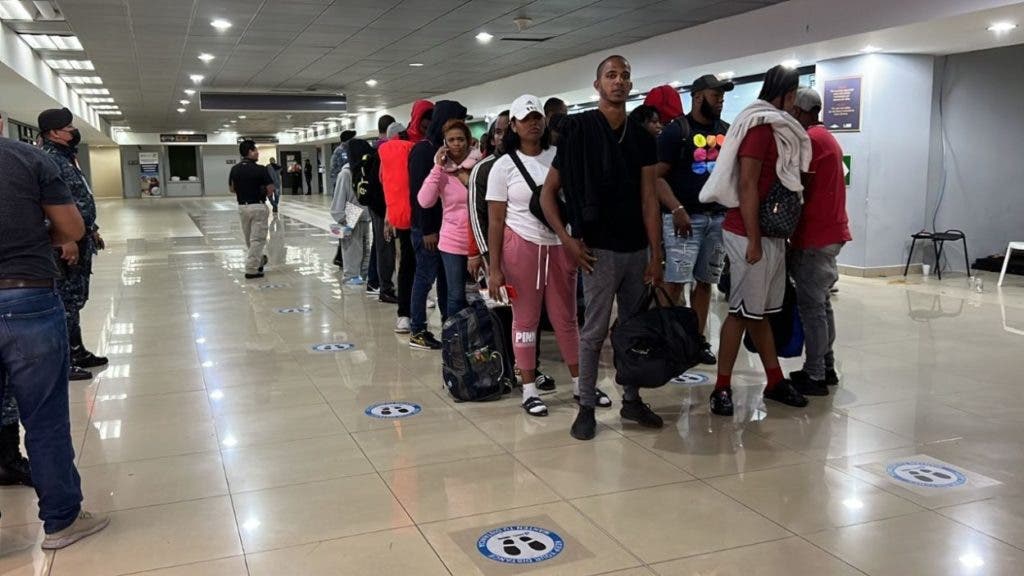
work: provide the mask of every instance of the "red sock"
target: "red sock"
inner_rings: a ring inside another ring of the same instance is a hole
[[[777,367],[766,370],[767,380],[767,389],[769,390],[773,388],[777,384],[784,379],[784,376],[781,367],[777,366]]]
[[[719,373],[717,377],[717,381],[715,387],[715,391],[726,390],[731,389],[731,374],[723,374]]]

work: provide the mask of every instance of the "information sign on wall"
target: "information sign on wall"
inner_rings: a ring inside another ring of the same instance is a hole
[[[823,84],[824,97],[823,124],[830,130],[834,132],[859,132],[861,128],[862,90],[862,76],[825,80]]]
[[[160,143],[205,143],[209,140],[207,134],[160,134]]]

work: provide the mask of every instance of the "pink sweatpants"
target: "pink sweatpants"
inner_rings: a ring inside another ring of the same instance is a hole
[[[536,339],[540,320],[542,304],[546,306],[548,317],[554,329],[563,360],[568,365],[577,365],[579,361],[579,336],[576,299],[577,281],[577,268],[568,251],[561,246],[541,246],[528,241],[506,227],[504,237],[502,260],[506,283],[514,288],[517,297],[512,301],[513,317],[513,346],[517,368],[534,371],[537,363],[536,354]]]

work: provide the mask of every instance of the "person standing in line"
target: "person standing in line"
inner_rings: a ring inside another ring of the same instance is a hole
[[[87,227],[87,234],[80,240],[62,247],[59,263],[62,275],[58,285],[65,307],[71,355],[70,380],[89,380],[93,375],[85,369],[105,366],[109,360],[89,352],[84,345],[80,322],[80,312],[88,300],[93,257],[106,246],[96,224],[97,212],[94,197],[78,163],[77,156],[81,135],[73,125],[73,114],[66,108],[45,110],[37,117],[42,139],[42,149],[56,164],[62,178],[67,185]]]
[[[550,136],[539,99],[531,95],[522,95],[511,106],[511,129],[506,134],[503,147],[509,153],[497,159],[489,173],[486,199],[489,209],[490,258],[488,288],[492,299],[501,300],[500,289],[507,284],[515,288],[516,298],[512,300],[512,339],[516,367],[520,370],[523,384],[522,407],[530,416],[546,416],[549,411],[538,395],[541,383],[537,369],[537,346],[542,306],[546,308],[564,360],[573,379],[574,393],[578,399],[579,351],[579,330],[576,315],[577,266],[551,230],[531,213],[530,206],[537,182],[544,182],[556,151],[550,143]]]
[[[584,271],[585,322],[580,334],[579,410],[570,435],[579,440],[591,440],[596,434],[595,408],[598,404],[597,380],[601,351],[609,332],[613,304],[617,303],[620,314],[630,314],[638,308],[647,286],[660,284],[663,266],[660,218],[655,190],[656,143],[652,135],[627,117],[625,104],[633,87],[630,64],[624,57],[616,55],[604,59],[597,68],[594,86],[599,95],[598,109],[567,117],[563,123],[557,152],[542,188],[541,200],[544,216],[572,258]],[[624,387],[621,417],[651,428],[662,428],[663,420],[641,399],[638,387]],[[558,202],[559,191],[564,188],[570,229],[566,227]]]
[[[632,120],[640,125],[653,136],[657,138],[663,129],[662,121],[657,110],[651,106],[645,105],[640,105],[628,114]]]
[[[416,252],[416,272],[411,300],[411,330],[410,347],[418,349],[440,350],[442,345],[428,329],[426,312],[428,295],[432,285],[437,284],[437,299],[443,321],[448,318],[447,303],[447,285],[438,246],[443,217],[443,209],[439,204],[429,208],[421,207],[416,196],[433,168],[438,151],[444,144],[443,126],[451,119],[464,120],[468,110],[456,101],[438,101],[434,107],[426,138],[416,143],[409,155],[409,182],[413,220],[412,239]]]
[[[379,149],[388,139],[387,132],[390,125],[396,122],[391,115],[383,115],[378,120],[378,139],[372,144],[372,150],[361,162],[362,177],[371,199],[369,206],[372,228],[372,245],[367,283],[367,296],[375,297],[382,303],[397,304],[394,280],[396,265],[396,250],[394,236],[386,232],[386,206],[380,176],[380,162]]]
[[[561,123],[568,115],[569,110],[564,100],[557,97],[551,97],[546,100],[544,104],[544,113],[547,126],[551,132],[552,144],[557,146],[559,134],[559,130]]]
[[[312,190],[311,186],[313,170],[310,160],[307,158],[304,162],[303,171],[306,187],[306,195],[311,195]]]
[[[725,252],[722,237],[722,226],[725,216],[725,207],[715,203],[702,203],[699,198],[700,191],[714,170],[729,127],[721,118],[726,93],[734,88],[733,82],[720,80],[713,75],[704,75],[696,80],[691,87],[691,113],[668,120],[658,139],[658,190],[662,208],[663,234],[666,257],[665,281],[667,293],[678,304],[686,284],[691,284],[690,303],[697,315],[701,342],[700,363],[712,366],[718,361],[705,335],[710,308],[713,286],[718,284],[723,271]],[[673,87],[666,86],[677,99],[679,95]]]
[[[768,71],[758,98],[738,115],[728,132],[715,169],[698,197],[701,203],[717,202],[728,207],[723,224],[723,242],[730,264],[729,314],[721,328],[717,382],[710,398],[710,412],[722,416],[733,416],[731,377],[745,330],[751,335],[765,370],[767,382],[763,398],[795,407],[804,407],[809,403],[791,381],[784,377],[777,355],[771,327],[765,316],[782,310],[786,281],[785,257],[786,238],[762,237],[759,215],[761,204],[777,184],[797,193],[802,192],[801,174],[810,168],[811,146],[806,131],[786,110],[792,109],[799,83],[798,70],[779,65]]]
[[[795,283],[798,307],[804,330],[806,356],[803,369],[789,374],[799,392],[811,396],[828,396],[828,386],[838,384],[833,346],[836,336],[836,327],[830,298],[831,288],[838,279],[837,258],[845,243],[852,241],[846,209],[846,190],[842,160],[843,152],[837,140],[819,120],[822,104],[821,96],[812,88],[800,87],[791,113],[806,129],[811,142],[810,179],[804,191],[804,203],[800,222],[791,240],[790,271]]]
[[[347,142],[357,134],[354,130],[343,130],[340,135],[340,142],[332,154],[330,165],[330,171],[328,181],[329,190],[333,195],[336,186],[338,175],[343,167],[348,161],[348,149]],[[333,260],[333,264],[343,270],[344,269],[342,242],[339,240],[335,256]]]
[[[4,319],[0,335],[0,378],[4,396],[12,396],[21,410],[21,421],[26,430],[25,443],[31,462],[31,473],[45,535],[41,548],[49,550],[62,549],[107,527],[111,518],[82,510],[81,480],[76,468],[69,416],[68,374],[71,362],[64,305],[55,287],[60,273],[53,258],[55,248],[66,258],[76,261],[77,242],[90,234],[74,198],[57,165],[45,153],[29,145],[0,137],[0,243],[0,318]],[[72,131],[63,111],[46,117],[47,134],[55,130]],[[0,134],[4,119],[0,118]]]
[[[342,228],[343,233],[340,241],[344,255],[343,283],[352,286],[364,285],[369,271],[370,246],[372,234],[369,210],[358,203],[355,192],[359,182],[351,167],[357,158],[361,158],[371,150],[370,144],[361,139],[353,138],[347,142],[349,162],[344,165],[338,177],[330,212],[332,217]]]
[[[470,229],[468,209],[468,183],[471,170],[480,157],[480,152],[470,146],[471,132],[463,120],[451,119],[443,126],[444,144],[435,154],[435,164],[419,190],[417,198],[419,205],[425,209],[430,209],[440,202],[442,209],[442,221],[440,229],[438,246],[447,284],[447,305],[445,309],[448,316],[456,314],[467,306],[466,285],[469,280],[468,267],[468,257],[472,236]]]
[[[267,240],[269,211],[266,204],[266,200],[273,197],[275,191],[272,179],[266,168],[258,164],[258,148],[253,140],[245,140],[239,144],[239,152],[242,158],[241,162],[232,167],[229,176],[229,186],[231,193],[235,194],[239,207],[242,231],[247,249],[247,256],[245,266],[245,279],[262,278],[267,260],[264,249]]]
[[[302,167],[300,163],[294,162],[288,169],[288,173],[290,174],[292,181],[291,183],[292,187],[292,195],[300,195],[302,186]]]
[[[282,185],[281,166],[277,162],[275,157],[271,157],[267,169],[274,186],[274,194],[270,199],[273,211],[273,213],[278,213]]]

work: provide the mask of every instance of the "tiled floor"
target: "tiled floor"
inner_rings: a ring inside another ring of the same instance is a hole
[[[264,281],[244,281],[238,220],[232,199],[101,201],[99,218],[111,248],[99,257],[83,325],[90,345],[112,361],[92,382],[71,383],[71,421],[88,508],[112,514],[109,530],[58,553],[42,553],[34,492],[23,488],[0,488],[0,574],[203,576],[552,574],[557,575],[792,575],[1020,574],[1024,561],[1024,397],[1020,387],[1024,364],[1024,282],[1014,276],[1000,292],[989,274],[984,294],[970,291],[966,279],[842,279],[835,300],[841,387],[801,411],[759,402],[760,366],[743,352],[736,377],[737,414],[732,420],[710,416],[706,405],[709,385],[669,384],[644,396],[668,422],[661,432],[623,425],[615,411],[602,412],[597,441],[579,444],[567,434],[575,411],[551,336],[545,336],[545,368],[560,381],[546,420],[528,417],[512,398],[489,404],[455,404],[440,390],[439,354],[412,350],[392,331],[395,308],[369,300],[357,289],[339,286],[323,198],[286,198],[272,226],[269,273]],[[477,540],[492,529],[517,525],[543,528],[562,541],[557,555],[538,563],[503,564],[480,553]],[[421,413],[400,420],[371,419],[363,411],[373,403],[418,403]],[[889,463],[918,462],[913,473],[950,486],[939,488],[900,481],[889,474]],[[313,352],[313,344],[354,343],[346,352]],[[724,305],[716,299],[711,331],[717,336]],[[306,313],[275,312],[306,305]]]

